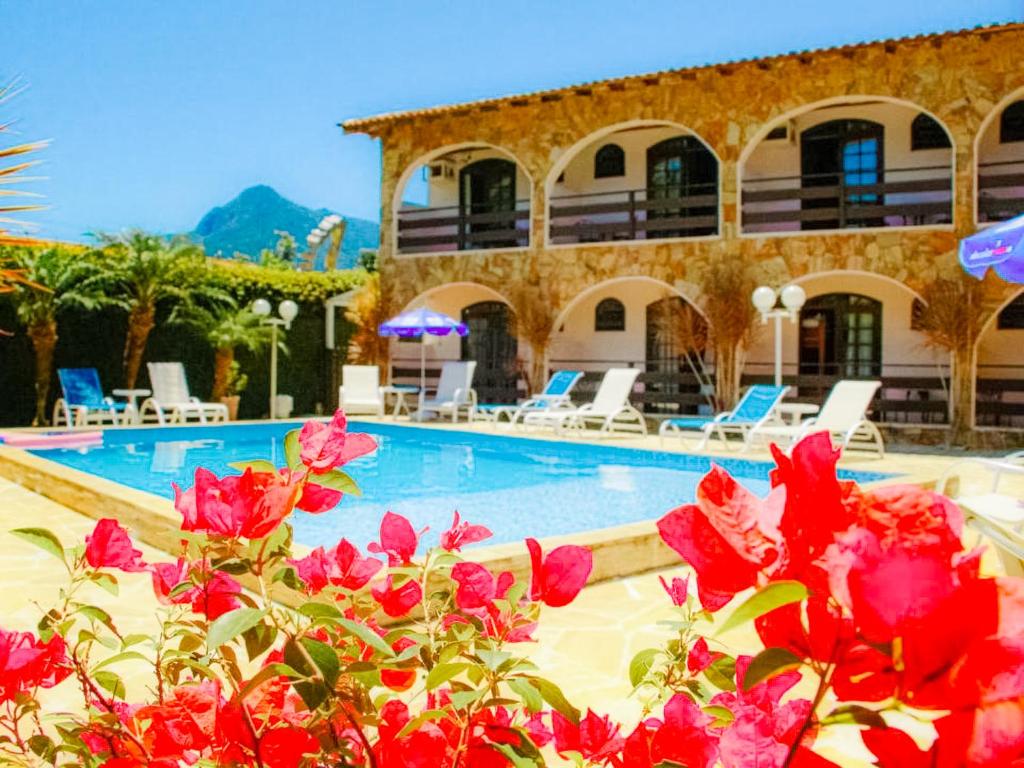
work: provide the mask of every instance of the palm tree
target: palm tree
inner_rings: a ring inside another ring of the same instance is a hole
[[[242,349],[255,353],[270,345],[272,336],[270,326],[262,324],[259,317],[248,308],[239,308],[232,304],[210,308],[191,305],[184,305],[172,313],[171,321],[192,327],[199,331],[214,349],[214,372],[211,399],[217,400],[227,395],[232,370],[237,350]],[[279,348],[284,348],[283,343],[279,342]]]
[[[37,180],[36,178],[25,176],[24,172],[36,165],[38,161],[25,158],[46,146],[47,142],[26,142],[0,147],[0,197],[8,198],[17,197],[38,197],[35,193],[8,188],[8,184]],[[0,204],[0,245],[18,245],[32,243],[29,239],[10,235],[5,225],[19,225],[25,223],[8,217],[10,213],[16,214],[39,209],[41,206],[29,203]],[[12,81],[4,85],[0,85],[0,105],[5,103],[22,90],[17,81]],[[0,139],[12,132],[11,122],[0,122]],[[10,285],[12,278],[17,282],[16,276],[3,274],[0,278],[0,286]],[[14,158],[13,164],[8,164]]]
[[[155,325],[158,305],[165,302],[186,303],[205,298],[213,303],[229,301],[228,297],[205,280],[207,265],[204,254],[198,246],[180,238],[170,239],[136,230],[122,235],[101,235],[101,240],[106,246],[107,292],[120,307],[129,313],[123,359],[125,387],[131,388],[135,386],[149,335]]]
[[[100,282],[95,261],[75,250],[53,247],[44,249],[19,249],[11,256],[18,269],[20,280],[11,293],[19,322],[23,325],[32,344],[35,357],[35,381],[36,399],[33,426],[46,423],[46,410],[53,371],[53,357],[58,338],[58,314],[63,309],[73,307],[95,310],[107,303],[99,291]]]

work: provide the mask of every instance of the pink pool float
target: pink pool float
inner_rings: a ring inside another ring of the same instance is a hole
[[[35,433],[23,432],[8,432],[0,434],[3,443],[10,446],[25,449],[72,448],[85,447],[102,443],[102,431],[76,432],[62,432]]]

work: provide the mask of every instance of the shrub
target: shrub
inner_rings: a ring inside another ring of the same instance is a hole
[[[71,581],[32,633],[0,632],[0,748],[11,761],[114,767],[191,765],[318,766],[538,766],[554,752],[580,766],[730,768],[834,765],[812,749],[821,730],[854,727],[882,766],[1005,766],[1024,755],[1024,587],[1019,580],[981,578],[978,551],[962,551],[960,510],[941,496],[907,485],[865,491],[835,478],[836,455],[825,433],[804,439],[789,458],[777,452],[772,493],[759,500],[717,467],[702,480],[696,499],[659,520],[661,537],[696,571],[696,596],[683,577],[661,582],[678,613],[664,647],[643,650],[629,667],[630,680],[648,710],[631,732],[597,712],[581,713],[518,649],[533,637],[542,607],[563,607],[575,598],[591,573],[591,552],[570,544],[545,552],[536,540],[526,540],[532,571],[528,584],[461,557],[461,547],[490,537],[490,531],[455,518],[438,546],[417,559],[421,534],[403,517],[387,513],[367,555],[345,540],[295,559],[287,517],[295,511],[322,514],[358,488],[341,466],[376,447],[369,435],[347,433],[340,413],[329,423],[311,422],[285,438],[286,468],[262,460],[239,463],[239,474],[220,478],[200,468],[193,489],[175,492],[182,523],[182,550],[172,562],[146,563],[116,520],[101,520],[83,546],[66,549],[45,529],[16,531],[65,563]],[[165,610],[160,637],[123,635],[114,618],[86,601],[89,587],[117,591],[117,572],[148,571]],[[73,682],[81,689],[85,704],[78,715],[40,712],[39,690]],[[767,647],[754,655],[734,655],[718,636],[750,621]],[[147,696],[129,699],[119,668],[143,660],[153,669]],[[934,723],[935,740],[922,748],[886,717],[894,713]],[[301,598],[295,611],[274,602],[275,589]],[[715,630],[713,615],[753,590]],[[806,677],[813,699],[793,697],[792,688]]]
[[[286,299],[308,303],[322,303],[328,299],[358,286],[365,280],[366,272],[360,269],[325,272],[310,272],[267,268],[255,263],[237,260],[211,259],[211,279],[217,287],[231,294],[241,305],[261,297],[276,302]]]

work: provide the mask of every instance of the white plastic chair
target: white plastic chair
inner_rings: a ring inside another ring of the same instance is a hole
[[[524,415],[532,411],[573,408],[571,397],[572,390],[584,375],[582,371],[560,370],[552,374],[543,391],[515,405],[509,404],[479,404],[470,412],[470,422],[478,418],[490,422],[496,426],[504,415],[512,426],[516,426]]]
[[[384,397],[380,383],[380,370],[378,365],[343,365],[342,370],[342,384],[339,388],[339,406],[348,414],[374,414],[380,417],[384,416]]]
[[[842,380],[835,384],[817,415],[797,425],[763,424],[751,431],[751,443],[759,441],[780,443],[784,447],[791,446],[812,432],[827,431],[841,448],[874,452],[880,458],[884,457],[884,441],[876,425],[867,419],[866,414],[876,393],[882,384],[878,381]]]
[[[424,420],[429,413],[450,414],[453,423],[457,422],[460,410],[465,409],[468,413],[477,406],[477,394],[472,387],[476,366],[476,361],[465,361],[461,362],[449,361],[443,363],[441,374],[436,391],[433,397],[421,401],[420,407],[414,415],[415,420]]]
[[[206,424],[208,420],[226,422],[228,418],[228,409],[224,403],[203,402],[190,395],[183,365],[179,362],[147,363],[153,395],[144,401],[140,409],[140,421],[145,422],[150,413],[161,426],[170,423],[185,423],[193,416],[200,422]]]
[[[606,371],[593,401],[574,409],[533,412],[524,414],[523,421],[524,426],[544,426],[553,428],[558,435],[566,429],[585,430],[589,424],[599,424],[599,433],[612,434],[616,432],[647,434],[646,422],[642,413],[630,404],[629,397],[640,371],[636,368],[613,368]]]
[[[1024,576],[1024,500],[1019,493],[1006,488],[1003,481],[1015,481],[1024,486],[1024,450],[999,459],[967,458],[951,464],[936,483],[936,491],[945,494],[951,481],[957,479],[954,495],[950,494],[950,498],[963,510],[965,517],[976,529],[995,543],[1004,568],[1009,575]],[[972,487],[968,493],[964,493],[964,477],[971,470],[980,470],[988,481],[987,488]]]

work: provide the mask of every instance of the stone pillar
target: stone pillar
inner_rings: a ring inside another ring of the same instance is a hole
[[[950,401],[950,421],[953,440],[958,443],[970,441],[971,434],[976,424],[975,411],[977,376],[977,338],[973,343],[951,351]]]

